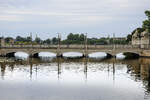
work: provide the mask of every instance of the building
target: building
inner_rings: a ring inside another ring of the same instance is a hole
[[[140,32],[137,30],[133,33],[132,38],[132,45],[150,45],[150,34],[148,30],[149,29],[144,30],[146,31]]]
[[[147,28],[145,31],[141,33],[141,44],[144,45],[149,45],[150,43],[150,34]]]
[[[0,37],[0,46],[5,46],[5,39],[2,37]]]
[[[137,29],[134,34],[133,32],[132,39],[132,45],[140,45],[141,39],[140,34],[141,34]]]
[[[14,44],[15,42],[16,41],[12,38],[10,37],[6,37],[8,38],[5,38],[5,42],[9,44]]]

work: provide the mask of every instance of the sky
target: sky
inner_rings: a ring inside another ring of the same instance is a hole
[[[150,0],[0,0],[0,36],[7,36],[16,37],[17,35],[24,36],[29,36],[31,31],[33,35],[33,37],[37,36],[42,38],[43,39],[55,37],[57,36],[57,33],[61,33],[62,37],[62,38],[66,38],[66,36],[70,33],[88,33],[88,37],[98,37],[96,38],[102,37],[113,36],[113,32],[117,38],[118,37],[127,36],[127,34],[129,34],[135,29],[142,26],[142,21],[146,19],[146,17],[144,13],[145,10],[150,10]]]

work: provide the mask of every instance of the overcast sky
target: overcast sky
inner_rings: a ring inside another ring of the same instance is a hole
[[[1,35],[7,36],[11,36],[15,37],[16,35],[27,36],[31,32],[32,32],[34,37],[36,33],[37,34],[44,39],[53,37],[58,35],[55,33],[62,33],[64,39],[66,35],[71,32],[76,33],[88,33],[89,38],[90,37],[99,37],[108,36],[108,35],[112,36],[112,33],[115,33],[117,37],[124,36],[125,36],[133,31],[136,27],[141,27],[142,23],[142,22],[146,17],[144,13],[145,10],[150,10],[150,0],[0,0],[0,31]]]

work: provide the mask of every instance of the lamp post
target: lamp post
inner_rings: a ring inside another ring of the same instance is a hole
[[[87,42],[87,32],[85,35],[85,52],[84,56],[87,57],[87,51],[88,47]]]
[[[115,51],[115,33],[113,33],[113,46],[114,44],[113,48]]]
[[[31,41],[31,45],[33,48],[32,37],[32,31],[30,34]]]
[[[58,41],[57,52],[57,56],[61,56],[60,50],[60,46],[61,36],[59,32],[58,35]]]

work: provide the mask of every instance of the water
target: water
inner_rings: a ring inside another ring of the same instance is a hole
[[[125,59],[126,56],[122,53],[120,53],[116,55],[116,58],[119,59]]]
[[[73,60],[56,58],[51,60],[43,61],[39,59],[29,59],[25,61],[20,61],[0,63],[0,100],[150,100],[150,59],[143,59],[143,58],[132,60],[127,60],[107,59],[102,61],[91,59],[75,59]]]
[[[67,53],[63,53],[63,57],[68,58],[78,58],[83,56],[83,54],[78,52],[65,52]]]
[[[83,57],[83,54],[78,52],[65,52],[65,54],[64,52],[62,56],[65,58],[78,58]],[[93,52],[95,53],[91,53],[88,55],[90,59],[91,58],[102,59],[107,57],[107,53],[103,52]],[[42,59],[44,59],[47,58],[45,59],[50,58],[56,58],[56,54],[51,52],[39,52],[39,57]],[[26,59],[30,56],[26,53],[22,52],[17,52],[16,54],[15,52],[15,57],[18,58],[22,59]]]
[[[27,53],[23,52],[16,52],[15,55],[16,58],[19,59],[23,59],[24,60],[28,58],[29,56]]]
[[[107,53],[103,52],[94,52],[96,53],[92,53],[88,55],[90,59],[91,58],[94,58],[99,59],[106,58],[107,57]]]
[[[39,57],[50,57],[55,58],[56,56],[56,54],[51,52],[40,52],[39,55]]]

